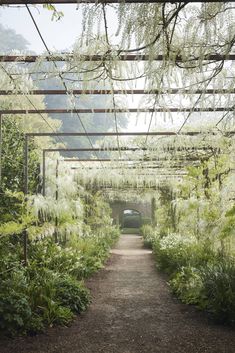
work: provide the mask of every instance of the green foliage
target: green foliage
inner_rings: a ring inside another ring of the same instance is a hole
[[[141,226],[142,222],[142,220],[141,215],[133,214],[128,215],[127,213],[127,215],[123,215],[122,223],[124,228],[139,228]]]
[[[27,269],[23,268],[13,269],[3,281],[0,291],[0,311],[1,315],[0,324],[0,328],[4,334],[13,335],[20,333],[35,332],[42,331],[46,325],[62,324],[64,325],[69,323],[73,317],[72,312],[68,306],[62,304],[60,298],[57,298],[56,291],[58,287],[56,280],[58,281],[61,275],[44,269],[36,268],[30,265]],[[80,300],[80,306],[85,296],[81,290],[82,296]],[[71,294],[67,293],[68,297]],[[66,295],[63,296],[66,300]],[[86,304],[85,300],[84,307]]]
[[[0,292],[0,328],[8,334],[13,335],[20,331],[25,331],[25,327],[27,326],[32,314],[30,306],[28,301],[28,297],[11,289],[13,288],[6,288],[4,293]]]
[[[153,243],[156,243],[158,238],[159,238],[159,235],[156,229],[157,228],[155,228],[148,224],[144,225],[140,228],[140,234],[143,238],[145,246],[152,248],[153,247]]]
[[[201,305],[204,298],[202,291],[203,285],[200,271],[196,268],[189,265],[186,267],[181,267],[180,271],[176,272],[173,278],[170,282],[171,288],[172,286],[173,291],[184,303],[189,304],[194,304]]]
[[[177,234],[170,234],[166,237],[164,237],[160,240],[154,241],[153,249],[160,268],[170,275],[174,274],[182,268],[188,265],[196,267],[205,265],[209,261],[213,260],[215,255],[208,242],[204,243],[198,243],[195,239],[191,238],[183,237]]]
[[[197,305],[198,308],[208,311],[216,321],[232,324],[235,322],[235,264],[234,259],[228,256],[221,255],[220,251],[214,251],[208,239],[204,242],[200,241],[193,237],[189,238],[181,236],[178,234],[170,234],[164,237],[160,237],[154,228],[147,226],[141,228],[141,232],[147,245],[151,245],[153,248],[158,267],[170,276],[170,284],[174,293],[185,303]]]
[[[235,234],[235,204],[233,207],[226,212],[225,216],[225,220],[221,231],[221,235],[222,239],[224,239],[228,237],[234,236]]]
[[[28,198],[28,203],[31,207],[26,210],[23,194],[15,192],[9,192],[5,193],[9,200],[6,206],[4,221],[0,226],[0,279],[4,286],[0,288],[1,316],[1,322],[0,327],[4,334],[13,335],[17,334],[34,333],[44,330],[47,326],[58,325],[67,325],[73,318],[75,313],[79,313],[87,308],[90,300],[88,291],[81,281],[103,266],[104,262],[108,256],[110,248],[119,235],[119,229],[111,227],[110,209],[107,204],[98,193],[93,196],[90,194],[83,202],[78,196],[78,192],[75,184],[71,182],[71,178],[66,175],[60,180],[61,184],[60,196],[64,197],[56,203],[51,195],[46,198],[39,195]],[[29,236],[28,251],[29,262],[26,268],[22,267],[22,256],[23,240],[22,233],[26,228]],[[83,208],[85,201],[88,212],[84,220]],[[14,213],[15,218],[9,214],[9,206]],[[54,179],[50,193],[53,194]],[[59,239],[64,241],[58,243]]]
[[[68,246],[64,247],[54,242],[53,238],[46,238],[46,239],[30,247],[30,253],[31,263],[36,267],[43,267],[48,269],[52,271],[57,271],[61,273],[66,273],[74,275],[78,278],[82,278],[82,274],[83,274],[85,270],[80,251],[73,246],[72,247]]]
[[[233,324],[235,323],[235,263],[233,259],[226,257],[219,257],[217,261],[211,264],[209,264],[203,269],[201,269],[201,276],[203,288],[203,295],[205,299],[203,305],[213,316],[217,321],[222,322]]]
[[[68,243],[64,245],[60,245],[54,242],[53,238],[46,238],[40,241],[34,241],[30,243],[29,252],[29,263],[27,267],[22,267],[19,261],[22,253],[21,235],[16,235],[9,238],[3,237],[0,242],[0,253],[1,257],[0,264],[1,271],[0,276],[1,283],[0,290],[0,328],[4,334],[13,335],[20,333],[35,333],[43,330],[49,325],[67,325],[73,318],[75,313],[79,313],[86,309],[90,301],[89,291],[85,287],[81,280],[87,277],[102,267],[103,263],[108,256],[111,245],[115,242],[119,235],[119,230],[111,226],[102,227],[95,233],[82,237],[75,236],[71,237]]]
[[[122,234],[139,234],[140,229],[138,228],[122,228],[121,230]]]
[[[99,192],[90,193],[86,192],[85,199],[85,221],[92,229],[96,229],[101,226],[105,224],[111,224],[112,221],[110,215],[111,217],[111,209],[107,203]]]
[[[35,267],[35,263],[27,268],[27,274],[26,274],[28,282],[27,292],[29,297],[30,305],[35,316],[41,319],[44,325],[49,325],[60,324],[65,325],[69,323],[73,317],[72,311],[67,306],[62,304],[57,298],[56,292],[57,286],[56,284],[59,280],[62,275],[54,271],[51,271],[44,267],[44,268]]]
[[[8,118],[7,117],[3,119],[3,130],[2,153],[2,175],[1,186],[2,190],[9,190],[19,192],[23,190],[23,174],[24,152],[24,133],[20,124],[19,119],[15,118],[16,119]],[[31,191],[36,191],[39,180],[39,171],[38,166],[39,162],[37,153],[37,149],[35,144],[31,139],[29,142],[29,187]],[[5,200],[3,199],[1,203]]]
[[[151,219],[147,217],[143,217],[142,215],[142,225],[150,225],[151,223]]]
[[[0,225],[0,236],[4,236],[16,234],[21,234],[23,230],[25,225],[24,224],[11,221]]]
[[[43,7],[50,11],[52,11],[51,21],[52,19],[52,21],[55,20],[57,21],[61,19],[64,15],[65,14],[61,11],[58,11],[54,5],[50,4],[44,4]]]
[[[90,302],[89,293],[82,282],[79,282],[72,277],[67,275],[65,275],[60,277],[56,278],[55,282],[56,300],[63,306],[65,306],[69,308],[74,312],[78,312],[79,313],[85,310]]]
[[[155,218],[157,219],[157,224],[159,229],[159,233],[162,235],[166,235],[170,232],[174,232],[176,231],[177,223],[177,218],[176,207],[175,203],[171,202],[173,201],[175,196],[173,188],[169,185],[167,184],[163,184],[159,189],[159,197],[158,201],[159,203],[159,207],[157,207]]]
[[[112,226],[107,226],[102,228],[98,229],[96,233],[88,237],[84,237],[78,238],[76,242],[73,246],[80,253],[82,266],[82,272],[79,277],[85,278],[90,276],[94,272],[103,267],[103,263],[108,257],[111,246],[115,243],[118,238],[120,233],[119,229]]]
[[[25,207],[24,202],[24,197],[22,192],[13,192],[7,189],[6,189],[1,198],[0,205],[0,222],[4,223],[7,222],[11,221],[12,222],[16,220],[14,219],[19,219],[24,211]]]
[[[26,286],[26,282],[23,271],[18,270],[13,272],[11,276],[1,281],[0,292],[0,328],[6,333],[12,335],[16,334],[19,330],[24,332],[27,324],[31,317],[32,313],[27,294],[25,290]]]

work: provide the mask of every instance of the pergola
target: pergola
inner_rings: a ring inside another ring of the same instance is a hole
[[[145,162],[144,169],[149,168],[154,172],[163,166],[159,164],[160,159],[147,157],[133,158],[136,151],[149,151],[147,145],[140,147],[120,146],[120,137],[141,136],[146,138],[145,143],[149,137],[172,137],[176,138],[184,136],[198,136],[204,131],[196,130],[189,131],[183,129],[192,113],[223,113],[215,125],[216,129],[228,114],[234,112],[234,103],[217,106],[197,106],[205,95],[231,96],[235,94],[235,87],[210,87],[209,83],[201,89],[200,83],[192,88],[174,87],[128,88],[118,89],[111,83],[111,89],[103,88],[88,88],[81,89],[69,87],[63,75],[58,68],[58,63],[65,63],[74,59],[74,53],[52,53],[47,46],[28,4],[94,4],[103,6],[104,24],[107,44],[109,44],[107,22],[105,6],[109,4],[125,3],[131,6],[135,4],[174,4],[178,10],[182,5],[182,1],[150,0],[146,1],[136,0],[34,0],[27,1],[14,0],[1,0],[0,5],[22,5],[26,6],[35,28],[46,50],[46,55],[0,55],[0,62],[1,68],[11,83],[13,87],[0,90],[0,96],[15,95],[25,97],[32,109],[0,109],[0,160],[2,152],[2,123],[4,116],[9,115],[19,116],[31,114],[38,114],[47,123],[45,114],[76,114],[85,132],[66,131],[68,132],[57,132],[59,131],[27,133],[25,137],[24,166],[24,193],[28,195],[28,142],[31,137],[48,136],[59,138],[66,136],[85,137],[89,140],[90,147],[82,148],[48,148],[43,150],[42,174],[43,178],[43,193],[45,197],[46,163],[46,154],[57,152],[85,152],[95,153],[96,158],[65,158],[64,162],[69,164],[73,170],[78,168],[74,166],[74,162],[89,162],[88,169],[93,162],[97,166],[98,161],[103,169],[103,163],[115,161],[117,170],[120,164],[125,164],[125,168],[135,169],[137,163]],[[226,53],[211,52],[204,54],[200,58],[196,55],[187,59],[176,53],[173,58],[167,53],[158,53],[150,55],[144,51],[131,52],[119,50],[113,54],[109,51],[102,55],[94,53],[77,55],[75,60],[83,62],[87,65],[98,63],[106,69],[105,65],[114,59],[120,62],[134,63],[143,65],[147,62],[156,62],[163,63],[171,61],[180,66],[186,60],[188,65],[193,67],[199,60],[207,65],[213,65],[217,63],[232,63],[235,59],[232,43]],[[57,76],[61,81],[63,89],[34,89],[22,90],[15,81],[18,73],[8,69],[8,65],[28,65],[41,62],[45,67],[45,63],[52,64],[57,72]],[[84,109],[80,107],[44,109],[38,109],[30,99],[36,95],[67,95],[71,96],[80,95],[111,95],[113,99],[113,108],[92,108]],[[167,95],[172,96],[182,95],[197,96],[194,106],[186,107],[168,106],[164,108],[153,103],[153,107],[134,107],[121,108],[116,106],[114,95],[148,95],[157,98]],[[125,131],[119,131],[117,124],[117,117],[118,113],[146,113],[151,114],[150,123],[147,131],[143,132]],[[175,113],[187,113],[185,120],[177,131],[151,131],[151,125],[153,114],[166,112]],[[114,114],[115,126],[115,131],[91,132],[87,130],[79,114],[97,114]],[[118,145],[109,147],[109,152],[119,152],[119,158],[101,158],[97,153],[107,151],[104,147],[95,147],[89,137],[115,136]],[[201,161],[196,157],[182,158],[180,165],[172,164],[171,171],[159,172],[158,177],[183,177],[188,174],[184,170],[185,161]],[[27,231],[24,235],[24,259],[27,264]],[[224,136],[230,137],[235,134],[235,130],[230,130],[219,131]],[[168,17],[163,24],[163,33],[170,21]],[[203,150],[204,156],[211,150],[210,145]],[[124,158],[120,154],[129,151],[133,153]],[[217,135],[213,129],[206,132],[207,135]],[[58,177],[58,162],[57,160],[56,177]],[[58,199],[58,189],[55,197]],[[107,187],[112,189],[112,184]],[[199,2],[191,0],[192,3]],[[160,38],[161,34],[155,38]],[[174,150],[174,145],[170,148]],[[205,2],[213,2],[209,0]]]
[[[39,115],[46,121],[44,114],[76,114],[81,123],[84,132],[73,132],[75,131],[62,132],[52,131],[52,133],[38,133],[26,134],[25,141],[25,193],[28,193],[27,181],[28,145],[28,138],[34,136],[53,136],[59,138],[66,136],[86,137],[92,148],[77,149],[67,148],[68,151],[78,152],[85,151],[94,152],[97,157],[94,161],[105,161],[105,159],[99,158],[97,153],[105,149],[99,148],[93,146],[90,137],[95,136],[112,136],[117,137],[118,147],[110,146],[109,151],[136,151],[135,147],[124,148],[119,145],[119,138],[130,136],[163,136],[167,137],[172,136],[177,138],[179,136],[199,136],[203,131],[198,130],[186,131],[182,130],[189,118],[194,113],[224,113],[217,122],[214,128],[217,128],[221,122],[225,120],[228,114],[234,112],[234,104],[210,107],[210,106],[198,106],[202,96],[208,95],[217,96],[230,96],[235,94],[235,88],[230,86],[226,88],[214,87],[201,88],[199,85],[190,89],[182,87],[147,88],[119,89],[112,87],[112,89],[82,89],[70,88],[61,73],[57,73],[65,89],[30,89],[25,91],[19,88],[15,83],[15,73],[8,70],[7,64],[17,65],[37,63],[52,63],[57,70],[59,62],[66,62],[74,59],[74,53],[53,53],[49,50],[37,24],[29,8],[27,7],[34,25],[46,50],[46,55],[1,55],[0,58],[1,67],[12,83],[13,87],[10,89],[0,90],[0,96],[15,95],[24,97],[31,104],[33,109],[16,109],[0,110],[0,124],[2,124],[2,120],[5,115],[20,115],[35,114]],[[111,108],[90,108],[84,109],[79,107],[44,109],[37,108],[31,101],[31,96],[35,95],[68,95],[72,96],[77,95],[114,95],[142,95],[156,97],[160,97],[168,95],[198,96],[194,106],[184,107],[171,106],[163,107],[155,106],[146,108],[140,107],[134,107],[120,108],[115,105]],[[117,114],[122,113],[151,113],[150,122],[155,113],[166,113],[187,113],[187,116],[183,123],[177,131],[151,131],[151,124],[146,132],[119,132],[117,125]],[[231,47],[225,54],[214,52],[203,54],[200,58],[196,55],[186,59],[181,55],[176,53],[173,58],[167,54],[158,53],[155,55],[150,55],[143,51],[136,51],[135,53],[121,50],[116,51],[114,59],[120,62],[140,63],[151,62],[160,62],[160,63],[172,61],[177,65],[186,61],[193,66],[199,59],[207,65],[212,65],[216,63],[233,63],[235,56]],[[52,0],[32,0],[28,1],[14,0],[1,0],[1,5],[55,4],[75,4],[100,5],[105,6],[109,4],[121,4],[126,3],[128,7],[137,4],[174,4],[180,8],[182,1],[151,0],[147,1],[135,0]],[[113,114],[116,128],[114,132],[88,132],[79,114]],[[94,63],[103,63],[113,61],[113,55],[109,51],[104,54],[81,54],[76,60],[83,62],[87,65]],[[223,131],[219,129],[223,136],[232,137],[235,132],[233,129]],[[43,156],[50,151],[65,152],[66,148],[62,149],[44,149]],[[104,24],[107,38],[107,19],[104,15]],[[206,131],[206,134],[216,135],[216,130]],[[0,125],[0,146],[2,138],[2,129]],[[200,1],[192,1],[184,3],[196,3]],[[214,1],[207,0],[203,3],[209,3]],[[45,170],[45,157],[43,164]],[[44,181],[44,194],[45,192],[45,179]],[[90,159],[83,159],[84,162]],[[120,157],[119,161],[124,161]]]

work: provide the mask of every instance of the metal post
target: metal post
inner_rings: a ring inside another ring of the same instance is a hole
[[[3,144],[2,139],[3,135],[2,130],[2,116],[0,113],[0,184],[1,186],[2,176],[2,142]]]
[[[45,193],[45,186],[46,170],[46,152],[47,151],[43,150],[43,156],[42,171],[42,194],[45,198],[46,191]]]
[[[59,196],[58,182],[59,168],[59,161],[57,158],[56,165],[56,190],[55,197],[57,203]],[[58,224],[58,218],[56,215],[55,222],[55,240],[57,243],[58,239],[58,230],[57,232]]]
[[[56,167],[56,202],[58,199],[58,181],[59,167],[59,161],[57,158]]]
[[[151,217],[152,225],[155,226],[156,224],[156,217],[155,213],[156,209],[156,199],[153,197],[151,200]]]
[[[28,137],[29,136],[25,135],[24,154],[24,189],[25,201],[27,204],[28,186]],[[27,266],[28,259],[27,248],[28,238],[27,229],[25,229],[23,233],[23,247],[24,261],[24,265]]]
[[[24,192],[26,198],[28,194],[28,135],[25,135],[24,153]]]

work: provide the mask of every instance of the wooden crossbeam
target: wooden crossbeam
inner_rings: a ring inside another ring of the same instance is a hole
[[[146,2],[151,3],[179,3],[182,1],[178,0],[173,1],[171,0],[0,0],[0,5],[10,5],[31,4],[97,4],[101,3],[108,4],[112,4],[125,3],[129,4],[146,3]],[[214,0],[205,0],[201,1],[195,0],[190,0],[189,2],[193,3],[202,2],[207,3],[214,2]],[[230,0],[230,2],[234,2],[234,0]]]
[[[78,95],[101,95],[118,94],[122,95],[123,94],[131,95],[150,94],[235,94],[235,89],[204,89],[206,90],[200,89],[191,90],[187,89],[178,88],[176,89],[165,89],[159,90],[151,89],[153,90],[136,89],[130,90],[132,89],[122,90],[118,89],[114,90],[81,90],[77,89],[73,90],[58,90],[54,89],[50,90],[43,89],[39,90],[32,90],[27,92],[10,90],[0,90],[0,95],[47,95],[65,95],[69,94]]]
[[[110,108],[106,109],[102,108],[86,109],[27,109],[29,110],[23,109],[18,109],[0,110],[0,114],[10,115],[19,114],[19,115],[24,114],[67,114],[76,113],[80,114],[103,113],[143,113],[166,112],[225,112],[234,111],[234,107],[220,107],[214,108],[210,107],[200,108],[182,108],[168,107],[166,108],[122,108],[116,109]]]
[[[92,148],[52,148],[44,149],[45,152],[97,152],[102,152],[129,151],[141,151],[155,152],[159,151],[153,148],[141,147],[100,147],[94,148],[96,147]],[[209,147],[198,147],[200,148],[192,147],[166,147],[162,149],[166,152],[171,151],[179,151],[183,152],[192,151],[192,152],[197,151],[205,151],[212,150],[220,153],[220,149],[207,146]]]
[[[133,163],[133,162],[137,163],[144,162],[159,162],[159,160],[157,159],[127,159],[120,159],[114,158],[116,159],[106,158],[93,159],[95,158],[88,159],[70,158],[66,158],[62,161],[69,162],[129,162]],[[193,158],[186,159],[182,159],[182,161],[186,161],[184,160],[191,161],[197,161],[200,159],[196,157]]]
[[[73,53],[69,53],[65,54],[61,54],[59,55],[57,54],[41,56],[43,55],[0,55],[0,62],[21,62],[32,63],[38,61],[36,60],[41,60],[51,62],[57,62],[61,61],[63,62],[68,60],[72,60],[74,56]],[[163,55],[158,55],[154,57],[148,55],[132,54],[126,55],[119,55],[117,60],[124,61],[147,61],[151,60],[158,61],[162,61],[164,60],[169,61],[170,59]],[[203,57],[203,60],[208,61],[219,61],[228,60],[235,61],[235,54],[222,55],[218,54],[211,54]],[[94,55],[82,55],[79,57],[76,56],[76,60],[87,61],[104,61],[104,60],[108,61],[113,60],[112,56]],[[173,59],[178,62],[185,61],[182,57],[177,56]],[[193,58],[193,57],[186,62],[194,61],[198,59],[197,57]]]
[[[83,137],[92,136],[145,136],[186,136],[184,135],[193,136],[194,136],[202,134],[204,133],[201,131],[194,131],[180,132],[180,135],[176,132],[170,131],[163,131],[159,132],[153,131],[155,132],[89,132],[85,133],[75,132],[60,132],[52,133],[48,132],[28,133],[24,135],[27,137],[43,137],[47,136],[49,137],[62,136],[60,137],[71,136]],[[226,131],[228,132],[223,132],[223,135],[226,136],[234,135],[235,131]],[[211,135],[216,135],[218,134],[212,131],[210,132],[205,132],[206,134]]]
[[[184,171],[187,166],[192,165],[188,163],[189,164],[178,166],[173,166],[167,167],[167,168],[161,165],[145,165],[144,168],[150,169],[175,170],[175,169],[182,170]],[[140,168],[139,166],[133,165],[129,165],[125,164],[120,167],[121,166],[106,166],[106,168],[116,169],[120,170],[121,169],[128,170],[135,169],[139,170]],[[81,167],[75,167],[73,166],[69,168],[73,169],[93,169],[94,167],[85,164]],[[104,168],[102,167],[96,166],[96,170],[104,170]],[[139,172],[138,175],[140,175]]]
[[[99,148],[54,148],[44,149],[45,152],[103,152],[122,151],[149,151],[149,149],[145,147],[115,147],[107,148],[101,147]]]

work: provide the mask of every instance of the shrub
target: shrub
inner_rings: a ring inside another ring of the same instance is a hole
[[[31,308],[34,314],[34,324],[35,322],[35,318],[41,317],[44,326],[47,325],[60,324],[64,325],[69,323],[73,317],[73,314],[70,308],[63,307],[56,297],[56,282],[60,277],[61,275],[53,271],[46,268],[39,268],[34,266],[36,265],[31,265],[26,270],[28,282],[27,291]],[[29,326],[29,331],[31,328]]]
[[[235,321],[235,260],[217,253],[213,250],[209,241],[199,242],[194,237],[184,237],[178,234],[170,234],[167,236],[151,240],[158,265],[160,268],[170,275],[170,284],[174,292],[184,303],[191,304],[195,304],[201,309],[205,309],[212,314],[216,321],[233,324]]]
[[[32,312],[29,303],[28,298],[26,294],[21,292],[18,292],[9,286],[5,287],[5,283],[2,285],[6,288],[3,288],[0,293],[0,327],[6,334],[10,335],[14,335],[18,332],[25,332],[25,328],[29,321],[31,321]]]
[[[185,238],[178,234],[170,234],[164,237],[153,243],[153,247],[155,256],[158,263],[159,268],[170,275],[175,273],[179,271],[182,266],[187,266],[190,256],[191,251],[191,247],[193,244],[193,239],[189,238]]]
[[[44,267],[50,270],[57,272],[64,273],[68,273],[73,275],[77,278],[82,278],[84,270],[85,272],[84,264],[82,260],[82,256],[80,250],[75,248],[74,246],[61,246],[53,241],[52,239],[45,239],[45,240],[32,244],[30,248],[31,268],[33,266],[41,268]]]
[[[65,274],[64,276],[56,278],[55,283],[55,298],[62,306],[66,306],[74,312],[78,312],[79,313],[85,310],[90,302],[89,291],[85,288],[84,284]]]
[[[212,264],[208,264],[202,271],[203,293],[206,299],[203,306],[205,308],[210,312],[217,321],[224,322],[232,324],[235,322],[235,264],[234,259],[223,257],[217,259],[217,261]]]
[[[172,280],[170,282],[171,288],[172,286],[173,291],[184,303],[189,304],[201,304],[202,300],[202,285],[203,287],[202,281],[201,274],[199,270],[193,267],[187,266],[189,267],[182,267],[180,271],[176,273]]]
[[[159,239],[159,235],[156,229],[150,225],[148,224],[144,224],[140,229],[140,234],[143,238],[145,246],[152,248],[154,243],[158,241]]]
[[[199,243],[194,237],[184,237],[178,234],[170,234],[167,236],[163,237],[157,241],[155,241],[153,246],[156,259],[159,265],[160,269],[171,275],[180,271],[182,267],[193,266],[191,267],[199,268],[205,265],[209,262],[214,260],[215,254],[208,242],[204,243],[203,242]]]
[[[0,329],[6,334],[11,335],[29,333],[35,333],[43,330],[46,326],[58,324],[67,325],[72,319],[75,313],[79,313],[87,308],[90,301],[89,292],[85,287],[83,283],[77,280],[88,276],[101,267],[104,261],[108,256],[111,245],[115,242],[119,235],[119,229],[110,226],[102,227],[94,234],[88,234],[83,237],[74,236],[68,244],[63,246],[55,243],[50,237],[40,241],[31,241],[29,249],[29,262],[27,267],[23,267],[19,261],[22,250],[17,236],[11,241],[2,239],[0,243],[0,250],[1,258],[0,262],[1,270],[0,278],[1,282],[0,291]]]

